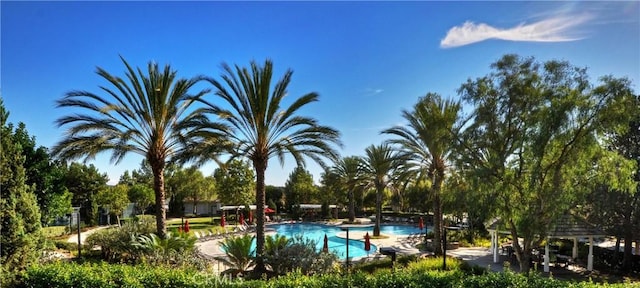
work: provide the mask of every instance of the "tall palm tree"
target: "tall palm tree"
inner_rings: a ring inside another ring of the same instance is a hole
[[[395,176],[397,175],[396,170],[400,169],[404,163],[404,157],[389,144],[384,143],[377,146],[373,145],[366,148],[366,156],[361,159],[361,167],[363,175],[363,180],[376,190],[376,217],[374,229],[374,236],[380,236],[380,228],[382,205],[382,197],[384,190],[394,183]]]
[[[420,99],[413,107],[413,111],[403,111],[402,115],[408,122],[408,126],[396,126],[383,131],[383,133],[391,134],[399,137],[388,142],[399,145],[404,152],[410,155],[417,167],[422,167],[432,184],[431,190],[434,206],[434,244],[437,255],[442,253],[441,236],[443,227],[442,218],[441,188],[444,181],[448,164],[453,147],[455,126],[459,119],[460,103],[450,100],[443,100],[438,94],[430,93]]]
[[[176,71],[166,65],[163,70],[159,69],[158,64],[149,62],[147,75],[139,68],[134,70],[122,56],[121,59],[126,67],[126,79],[115,76],[98,67],[96,73],[107,81],[113,87],[101,86],[102,95],[86,91],[72,91],[56,102],[58,107],[79,109],[80,112],[59,118],[56,122],[59,127],[67,126],[66,137],[53,147],[52,154],[66,160],[71,160],[80,158],[93,159],[100,152],[112,151],[111,162],[117,164],[129,153],[139,154],[146,158],[151,167],[154,180],[153,184],[155,195],[157,234],[162,238],[166,238],[165,189],[164,170],[168,162],[184,148],[185,140],[189,138],[188,123],[199,121],[203,116],[197,113],[189,113],[189,106],[209,91],[201,90],[192,95],[188,92],[201,78],[176,79]]]
[[[337,159],[338,154],[331,144],[341,145],[338,131],[330,127],[320,125],[314,118],[296,115],[302,107],[318,100],[318,94],[310,93],[294,100],[288,107],[282,108],[283,102],[293,72],[288,69],[280,80],[271,88],[273,65],[269,59],[261,66],[252,60],[249,69],[237,66],[233,68],[223,63],[222,82],[209,77],[208,81],[215,87],[215,94],[224,100],[225,107],[216,105],[209,101],[203,101],[208,108],[208,112],[220,118],[232,128],[226,136],[236,145],[232,157],[246,157],[251,160],[256,173],[256,217],[257,223],[256,232],[257,236],[256,255],[256,271],[265,272],[263,257],[265,238],[264,230],[265,182],[265,172],[268,166],[269,159],[275,156],[283,165],[285,155],[290,154],[300,167],[305,165],[305,156],[324,166],[323,157]]]
[[[335,174],[340,178],[341,185],[347,190],[349,203],[349,221],[354,223],[355,219],[355,191],[360,185],[362,181],[362,170],[360,165],[362,161],[359,157],[355,156],[351,156],[349,157],[344,157],[338,160],[335,165],[332,169]]]

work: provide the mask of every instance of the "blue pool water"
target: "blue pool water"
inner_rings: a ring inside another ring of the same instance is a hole
[[[329,250],[337,254],[342,259],[346,259],[346,239],[337,237],[336,234],[341,231],[339,227],[319,224],[303,223],[295,224],[280,224],[270,225],[269,228],[275,229],[278,235],[285,235],[288,239],[297,235],[301,235],[306,238],[316,241],[317,249],[322,249],[324,236],[326,234],[328,238],[328,242]],[[381,225],[381,234],[408,235],[421,232],[419,228],[409,225]],[[364,241],[349,239],[349,257],[355,258],[367,256],[367,251],[364,250]],[[367,227],[350,228],[350,231],[366,231],[373,235],[373,226]],[[376,245],[371,245],[371,249],[368,254],[374,253],[377,249]]]
[[[277,234],[286,236],[287,238],[291,238],[297,235],[301,235],[305,238],[313,240],[316,242],[316,248],[320,251],[323,247],[325,233],[327,236],[329,250],[337,255],[341,259],[346,259],[346,239],[337,237],[336,234],[342,231],[338,227],[319,224],[298,223],[296,224],[282,224],[270,225],[269,228],[275,229]],[[364,240],[359,240],[349,239],[349,258],[355,258],[367,256],[367,251],[364,250]],[[375,253],[377,249],[376,245],[372,245],[369,254]]]
[[[342,260],[346,259],[346,239],[337,237],[337,233],[342,231],[339,227],[319,224],[305,223],[288,224],[279,224],[269,225],[268,228],[276,230],[276,234],[285,236],[290,239],[297,235],[301,235],[305,238],[316,241],[316,249],[320,251],[323,247],[325,233],[328,238],[328,244],[329,250],[337,255]],[[410,225],[381,225],[381,233],[389,235],[408,235],[416,233],[424,233],[425,229],[421,231],[418,227]],[[359,240],[349,239],[349,258],[355,258],[364,257],[368,254],[372,254],[376,252],[377,248],[373,243],[369,252],[364,250],[364,240]],[[365,227],[350,228],[350,231],[366,231],[373,235],[373,226]],[[255,249],[255,241],[252,248]]]

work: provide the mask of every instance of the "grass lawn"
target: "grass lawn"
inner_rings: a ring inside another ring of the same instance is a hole
[[[216,217],[206,217],[188,218],[184,218],[185,222],[188,220],[190,229],[190,235],[197,231],[198,232],[204,231],[223,232],[224,228],[219,225],[220,221],[220,217],[214,216]],[[182,218],[175,218],[167,221],[167,230],[173,232],[177,232],[178,228],[182,225]]]
[[[66,226],[51,226],[49,227],[43,227],[42,231],[43,231],[44,236],[47,238],[55,238],[66,234],[65,233]]]

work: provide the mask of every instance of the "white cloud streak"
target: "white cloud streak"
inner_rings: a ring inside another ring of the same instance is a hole
[[[366,97],[370,97],[381,93],[385,90],[381,89],[375,89],[367,88],[365,91]]]
[[[484,23],[476,24],[469,21],[460,26],[456,26],[450,29],[440,43],[440,48],[452,48],[471,44],[490,39],[498,39],[512,41],[543,42],[559,42],[574,41],[582,39],[584,37],[571,36],[572,32],[575,33],[572,29],[590,20],[592,18],[587,14],[575,16],[559,16],[553,17],[529,24],[521,24],[515,27],[507,29],[496,28]]]

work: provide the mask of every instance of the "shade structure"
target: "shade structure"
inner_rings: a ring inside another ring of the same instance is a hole
[[[244,217],[243,213],[240,213],[239,219],[239,223],[240,225],[244,225]]]
[[[419,218],[419,223],[418,225],[420,230],[423,230],[424,228],[424,221],[422,217]]]
[[[367,232],[364,237],[365,241],[364,242],[364,250],[368,252],[369,251],[371,250],[370,236],[369,236],[368,232]]]
[[[328,252],[328,238],[326,234],[324,236],[324,242],[322,250],[324,252]]]
[[[267,206],[264,210],[264,213],[275,213],[275,210],[272,209],[268,207]]]
[[[222,228],[223,227],[225,226],[225,215],[223,214],[221,218],[220,224]]]

